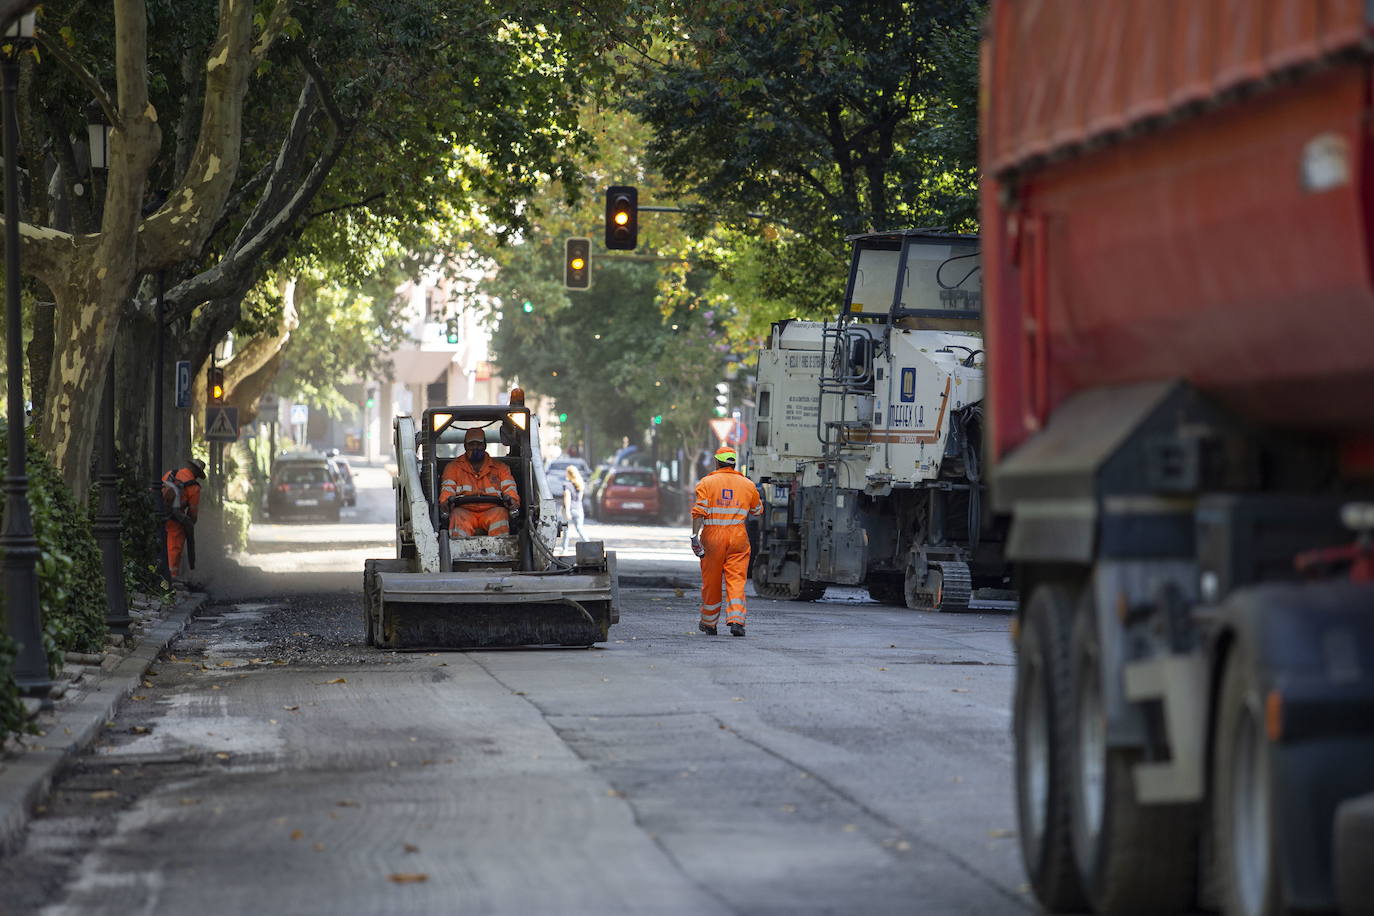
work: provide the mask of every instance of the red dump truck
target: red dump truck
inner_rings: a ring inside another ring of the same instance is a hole
[[[1245,915],[1301,911],[1374,913],[1374,200],[1374,4],[1361,0],[992,0],[983,50],[982,227],[989,382],[986,425],[994,505],[1010,522],[1006,549],[1020,580],[1014,722],[1020,839],[1033,890],[1047,910],[1162,913],[1204,908]]]

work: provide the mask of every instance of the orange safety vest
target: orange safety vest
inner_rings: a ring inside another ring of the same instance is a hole
[[[490,457],[486,458],[479,470],[473,468],[465,455],[449,461],[442,474],[439,496],[441,502],[452,496],[491,496],[493,503],[500,503],[500,496],[505,496],[517,507],[521,502],[509,467],[502,461]]]

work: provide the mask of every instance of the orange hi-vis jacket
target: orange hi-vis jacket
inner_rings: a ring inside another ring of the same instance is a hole
[[[722,604],[722,578],[724,582],[727,623],[744,625],[746,612],[744,592],[750,551],[744,520],[762,515],[763,507],[755,485],[748,478],[731,468],[722,468],[708,475],[698,483],[691,516],[705,519],[701,534],[705,555],[701,558],[702,582],[701,617],[703,623],[715,627]]]
[[[442,474],[439,497],[441,503],[451,497],[482,496],[491,497],[492,506],[476,504],[452,507],[449,528],[451,534],[471,536],[480,533],[504,535],[509,533],[510,514],[500,503],[503,496],[509,499],[514,507],[520,504],[517,488],[509,467],[502,461],[489,457],[484,460],[480,469],[474,469],[465,454],[449,462]]]
[[[194,472],[189,467],[167,472],[163,477],[163,498],[169,510],[181,511],[193,521],[197,520],[201,493],[201,486]],[[178,575],[182,557],[186,552],[187,534],[182,524],[169,518],[165,524],[168,567],[172,576]]]
[[[480,469],[474,469],[465,455],[449,461],[442,474],[439,497],[441,502],[453,496],[490,496],[493,503],[499,504],[503,495],[518,507],[520,502],[513,476],[508,466],[498,459],[487,457],[483,462]]]

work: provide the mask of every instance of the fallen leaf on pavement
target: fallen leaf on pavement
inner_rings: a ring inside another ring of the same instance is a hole
[[[329,681],[323,682],[321,684],[328,685],[339,685],[348,683],[344,677],[340,677]]]
[[[300,709],[299,705],[286,705],[281,708],[288,711],[297,711]]]
[[[994,829],[989,831],[989,837],[994,838],[1009,838],[1015,836],[1014,831],[1007,829]]]
[[[417,853],[420,851],[418,846],[410,843],[404,843],[403,848],[404,852],[409,853]]]
[[[218,667],[233,667],[235,663],[231,660],[226,660],[218,663]]]
[[[179,804],[183,806],[191,806],[200,804],[200,799],[196,798],[179,798]]]
[[[953,688],[951,692],[962,693],[968,693],[970,689],[966,688]]]
[[[394,873],[388,876],[389,881],[399,884],[422,883],[428,881],[428,875],[424,873]]]
[[[104,800],[118,797],[119,792],[112,790],[92,791],[89,796],[92,800]]]
[[[312,847],[314,851],[319,852],[324,851],[326,847],[324,843],[314,843]]]
[[[147,699],[146,695],[133,695],[129,698],[134,701],[143,701]]]
[[[280,724],[278,720],[274,718],[270,719],[269,720],[269,724],[275,725]]]
[[[613,788],[607,790],[607,796],[612,797],[623,797],[623,793]]]
[[[133,726],[131,729],[132,733],[141,735],[144,734],[148,734],[151,730],[145,726]]]
[[[226,752],[218,752],[215,756],[219,759],[225,760],[230,759],[230,754]]]
[[[146,688],[150,688],[155,687],[153,683],[147,680],[142,680],[142,686]]]
[[[889,669],[885,667],[880,667],[876,670],[882,671],[886,671]]]
[[[336,803],[338,807],[354,807],[352,808],[360,807],[360,803],[354,800],[348,799],[341,800]]]
[[[299,840],[303,838],[303,831],[299,829],[293,829],[290,834],[290,839],[294,841],[295,840]]]

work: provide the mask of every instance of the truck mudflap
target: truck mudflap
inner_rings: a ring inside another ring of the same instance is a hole
[[[606,641],[610,625],[618,620],[618,593],[614,554],[608,554],[603,569],[535,572],[476,570],[448,573],[419,573],[373,567],[364,586],[370,641],[383,648],[402,650],[463,649],[533,646],[587,646]]]

